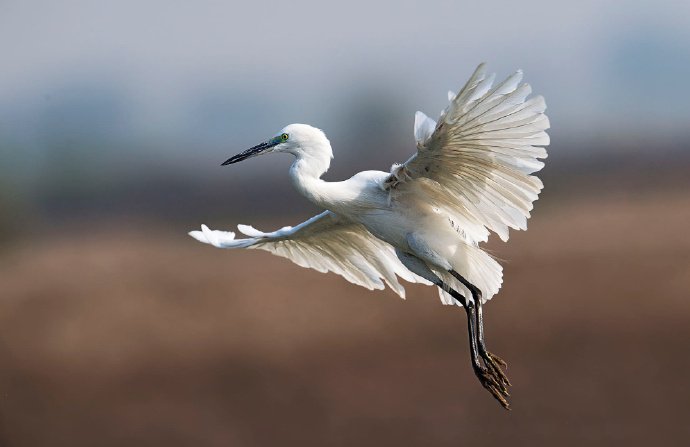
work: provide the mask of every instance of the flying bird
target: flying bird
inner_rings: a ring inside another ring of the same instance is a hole
[[[339,274],[352,283],[371,289],[383,289],[386,284],[404,299],[405,291],[398,279],[436,286],[443,304],[460,306],[466,311],[472,367],[481,384],[507,409],[510,383],[503,369],[507,365],[501,358],[487,350],[484,339],[482,307],[498,292],[502,282],[502,266],[480,246],[493,232],[506,242],[510,228],[525,231],[530,212],[544,184],[533,173],[542,169],[549,138],[545,131],[549,126],[544,99],[540,96],[529,97],[532,87],[522,82],[522,72],[518,71],[494,87],[494,74],[488,75],[482,63],[458,93],[448,92],[449,103],[436,122],[419,111],[415,114],[414,129],[416,152],[405,163],[392,165],[390,172],[363,171],[344,181],[328,182],[321,179],[333,157],[331,145],[323,131],[305,124],[290,124],[271,138],[226,160],[222,165],[228,165],[260,155],[279,152],[292,154],[296,158],[289,170],[290,181],[298,191],[325,211],[296,226],[266,233],[245,225],[238,225],[238,230],[247,237],[237,239],[234,232],[211,230],[205,225],[189,234],[196,239],[219,248],[244,248],[261,249],[291,260],[300,266]]]

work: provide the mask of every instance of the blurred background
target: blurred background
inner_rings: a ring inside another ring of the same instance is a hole
[[[491,2],[375,2],[356,0],[330,6],[322,2],[18,1],[0,1],[0,446],[49,446],[477,445],[689,445],[690,303],[690,100],[690,3],[669,1]],[[201,223],[228,229],[241,222],[268,229],[301,222],[318,211],[290,187],[287,175],[290,158],[260,158],[222,169],[219,162],[298,121],[324,128],[334,146],[335,159],[327,180],[342,179],[361,169],[386,169],[413,153],[412,124],[415,109],[434,116],[445,106],[447,89],[457,90],[482,60],[501,78],[522,67],[535,92],[546,96],[552,141],[542,178],[546,185],[526,232],[513,232],[509,244],[492,241],[488,248],[505,263],[505,286],[486,311],[488,346],[509,362],[513,410],[507,414],[477,383],[469,363],[463,312],[442,306],[432,288],[408,286],[406,302],[389,292],[367,292],[332,274],[323,275],[262,252],[217,251],[185,235]]]

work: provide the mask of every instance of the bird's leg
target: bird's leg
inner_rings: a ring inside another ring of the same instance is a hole
[[[476,328],[477,321],[475,313],[475,308],[474,304],[470,302],[461,294],[456,291],[446,284],[441,281],[437,285],[452,296],[456,300],[461,303],[466,312],[471,356],[473,369],[480,382],[494,397],[505,409],[510,409],[509,404],[505,398],[509,396],[505,387],[496,377],[494,373],[482,366],[480,359],[480,354],[478,344],[478,338]]]
[[[481,291],[475,286],[454,270],[450,270],[450,273],[468,289],[472,294],[474,302],[476,306],[475,316],[477,329],[477,341],[479,354],[487,367],[501,385],[502,390],[504,394],[508,395],[507,391],[507,387],[512,385],[501,367],[507,367],[506,362],[498,356],[488,351],[485,345],[483,323],[483,316],[481,298]]]
[[[506,363],[503,359],[487,350],[485,345],[483,325],[483,319],[482,306],[479,300],[476,311],[478,346],[479,353],[483,360],[498,378],[504,387],[513,386],[502,369],[502,367],[507,367]]]

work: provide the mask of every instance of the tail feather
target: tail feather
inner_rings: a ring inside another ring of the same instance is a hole
[[[464,244],[458,248],[458,252],[452,263],[453,269],[461,275],[480,290],[482,294],[482,304],[491,299],[500,289],[503,280],[502,271],[502,266],[490,255],[479,247],[472,246]],[[469,300],[472,300],[471,292],[465,287],[454,277],[450,273],[442,271],[434,271],[442,280],[464,296]],[[439,288],[439,295],[443,304],[459,304],[447,293]]]

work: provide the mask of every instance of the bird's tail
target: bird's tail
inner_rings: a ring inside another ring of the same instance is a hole
[[[465,244],[461,244],[458,248],[455,256],[451,261],[452,268],[475,286],[482,292],[482,303],[491,299],[499,290],[502,284],[502,266],[490,255],[479,247],[472,246]],[[437,271],[436,273],[443,281],[462,294],[470,301],[472,298],[471,292],[465,287],[454,277],[449,272],[441,271]],[[458,304],[451,296],[439,288],[439,294],[441,301],[445,304]]]

